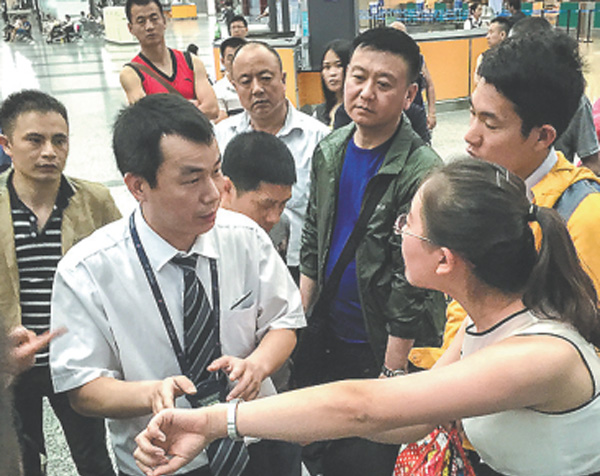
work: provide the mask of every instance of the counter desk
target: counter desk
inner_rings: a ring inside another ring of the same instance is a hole
[[[473,76],[478,56],[488,48],[486,37],[487,29],[476,29],[474,30],[463,30],[416,33],[412,35],[419,45],[434,83],[437,101],[457,100],[469,97],[473,87]],[[248,40],[258,40],[267,42],[277,50],[281,57],[286,77],[286,96],[298,108],[308,104],[319,104],[324,101],[319,71],[301,71],[299,67],[300,39],[295,37],[274,39],[255,37]],[[213,44],[215,75],[218,80],[222,77],[219,47],[221,39]]]
[[[416,33],[411,35],[419,45],[434,83],[437,101],[455,100],[469,97],[473,87],[473,76],[478,56],[488,48],[486,37],[487,29],[477,29],[475,30],[463,30]],[[318,104],[324,101],[321,89],[320,73],[316,71],[303,71],[298,74],[299,94],[299,103],[300,107],[306,104]]]

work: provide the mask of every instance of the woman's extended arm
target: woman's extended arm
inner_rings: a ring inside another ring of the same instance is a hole
[[[426,372],[390,379],[342,381],[240,404],[237,413],[237,429],[241,435],[301,442],[354,436],[369,437],[402,427],[424,424],[434,425],[462,418],[524,407],[548,408],[569,397],[565,389],[581,388],[581,378],[585,379],[585,368],[576,350],[569,344],[553,337],[537,336],[512,338],[482,350],[464,360]],[[226,405],[217,406],[191,411],[168,410],[158,414],[136,440],[139,446],[135,454],[141,468],[150,476],[166,474],[182,466],[214,439],[226,437]]]

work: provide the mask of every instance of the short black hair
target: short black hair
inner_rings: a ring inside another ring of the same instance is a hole
[[[229,34],[231,34],[231,24],[235,22],[242,22],[247,29],[248,27],[248,23],[246,19],[243,15],[235,15],[228,21],[227,26]]]
[[[127,17],[129,23],[132,23],[131,12],[133,4],[134,5],[142,6],[147,5],[151,3],[155,3],[158,7],[161,14],[164,17],[163,7],[160,0],[127,0],[125,6],[126,17]]]
[[[224,40],[223,40],[219,47],[220,51],[221,58],[223,58],[225,54],[225,48],[232,48],[237,49],[246,44],[248,42],[244,38],[236,37],[230,37]]]
[[[115,122],[113,129],[113,149],[120,172],[124,175],[128,173],[143,177],[153,188],[156,184],[156,174],[163,160],[160,144],[162,138],[167,135],[175,135],[196,143],[211,145],[215,139],[211,123],[199,109],[179,95],[167,94],[152,94],[144,97],[137,102],[121,110]]]
[[[287,146],[278,138],[274,135],[259,131],[252,131],[239,134],[230,141],[223,154],[222,165],[223,174],[229,177],[239,192],[245,192],[257,190],[262,182],[269,184],[284,185],[293,185],[296,181],[296,175],[294,159]]]
[[[25,113],[34,111],[41,113],[49,113],[54,112],[60,114],[68,125],[68,115],[65,106],[55,98],[40,90],[24,90],[10,94],[2,103],[0,107],[0,126],[4,134],[10,137],[14,131],[16,122],[19,116]]]
[[[350,61],[357,49],[362,48],[383,52],[388,52],[403,58],[407,65],[408,69],[408,79],[409,83],[416,82],[418,78],[421,68],[421,57],[419,47],[415,41],[406,33],[390,27],[376,28],[368,30],[358,36],[353,40]]]
[[[535,35],[512,36],[497,46],[484,53],[478,74],[513,104],[515,111],[522,120],[522,133],[524,137],[528,136],[533,127],[549,124],[556,130],[557,138],[563,133],[578,107],[584,90],[583,63],[579,51],[577,41],[557,30],[540,32]]]
[[[505,32],[506,36],[508,36],[509,32],[510,31],[513,24],[511,20],[507,17],[502,16],[498,16],[496,17],[490,21],[490,24],[494,23],[499,25],[501,29]]]
[[[521,10],[521,0],[507,0],[507,2],[508,6],[513,8],[514,10],[519,11]]]
[[[510,31],[510,36],[513,37],[534,34],[538,34],[542,32],[552,30],[552,26],[545,18],[541,17],[526,17],[517,21],[512,27]]]
[[[280,71],[284,72],[283,71],[283,66],[281,58],[279,54],[274,47],[265,42],[261,41],[249,41],[240,47],[236,52],[234,59],[238,56],[243,49],[253,47],[263,47],[275,57],[279,65]]]

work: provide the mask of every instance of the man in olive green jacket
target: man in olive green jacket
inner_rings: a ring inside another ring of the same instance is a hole
[[[322,381],[343,379],[401,375],[408,370],[408,354],[414,342],[438,346],[444,322],[444,302],[442,294],[414,288],[406,281],[401,253],[401,239],[393,231],[396,218],[407,211],[420,182],[432,168],[442,163],[436,153],[421,141],[402,111],[409,107],[417,91],[416,80],[420,66],[419,48],[407,34],[389,28],[368,31],[356,38],[346,78],[344,104],[354,123],[332,133],[318,145],[313,156],[310,194],[302,240],[300,268],[301,276],[300,286],[305,310],[312,307],[332,271],[367,199],[380,187],[388,186],[368,220],[365,234],[359,242],[353,259],[345,269],[335,296],[324,313],[322,330],[327,350],[314,369]],[[334,442],[327,447],[322,469],[324,476],[386,475],[392,474],[397,448],[359,440]],[[302,345],[299,350],[298,365],[303,357]],[[389,185],[384,184],[386,176],[392,179]]]

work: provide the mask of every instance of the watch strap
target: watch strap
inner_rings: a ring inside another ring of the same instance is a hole
[[[243,400],[238,398],[230,401],[227,406],[227,432],[228,436],[231,440],[238,441],[244,440],[243,438],[239,433],[237,427],[237,411],[239,403]]]

